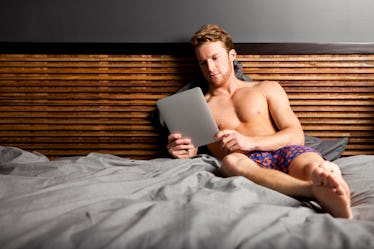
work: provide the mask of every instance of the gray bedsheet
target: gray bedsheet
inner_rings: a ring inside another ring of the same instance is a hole
[[[7,248],[143,248],[292,248],[374,248],[374,156],[357,156],[344,158],[337,160],[352,190],[354,220],[337,219],[314,208],[312,203],[302,202],[257,185],[242,177],[221,178],[218,173],[218,162],[205,154],[189,160],[177,160],[163,158],[147,161],[126,159],[110,155],[92,153],[84,157],[63,158],[51,161],[39,154],[27,152],[17,148],[0,146],[0,248]]]

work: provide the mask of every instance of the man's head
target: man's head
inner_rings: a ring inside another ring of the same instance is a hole
[[[196,58],[202,73],[210,86],[217,87],[228,83],[235,77],[233,63],[236,57],[236,52],[233,47],[233,43],[231,37],[224,29],[217,25],[213,25],[209,24],[204,26],[194,34],[191,40],[192,45],[194,46]]]
[[[203,26],[193,35],[191,39],[191,43],[195,49],[208,42],[214,42],[219,41],[223,43],[226,48],[227,51],[234,49],[234,45],[231,36],[221,27],[217,25],[213,24],[208,24]]]

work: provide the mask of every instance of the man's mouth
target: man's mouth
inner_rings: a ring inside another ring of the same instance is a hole
[[[209,77],[213,79],[218,77],[219,74],[217,73],[213,73],[215,74],[210,74],[210,76]]]

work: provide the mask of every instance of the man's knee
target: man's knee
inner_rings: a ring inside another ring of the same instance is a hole
[[[251,161],[248,157],[241,153],[233,153],[226,155],[223,159],[221,164],[221,168],[220,168],[223,175],[228,176],[240,176],[244,175],[249,172],[248,171],[251,163]]]

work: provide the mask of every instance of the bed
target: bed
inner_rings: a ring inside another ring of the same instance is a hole
[[[270,49],[266,44],[239,44],[239,58],[243,72],[255,80],[278,80],[289,94],[292,107],[302,123],[308,145],[316,148],[328,159],[338,164],[351,189],[354,220],[335,218],[323,212],[315,202],[292,198],[258,185],[242,177],[221,177],[219,170],[220,161],[203,152],[191,159],[171,159],[165,155],[162,130],[154,123],[155,100],[175,92],[195,78],[194,63],[189,54],[176,52],[186,47],[177,45],[165,53],[165,47],[159,45],[149,55],[149,43],[140,49],[130,45],[131,54],[121,51],[102,51],[96,46],[77,49],[77,44],[71,47],[59,44],[28,44],[6,44],[0,48],[0,246],[7,249],[30,248],[215,248],[344,248],[365,249],[374,248],[374,101],[374,45],[347,46],[341,45],[332,50],[330,46],[314,47],[314,52],[293,44]]]
[[[179,248],[350,248],[374,248],[374,156],[363,155],[341,158],[336,161],[341,168],[344,176],[351,188],[354,220],[337,219],[321,211],[315,203],[294,199],[271,190],[257,185],[242,177],[222,178],[218,170],[219,162],[214,158],[204,154],[191,159],[179,159],[161,158],[149,160],[135,160],[107,154],[91,153],[86,156],[69,157],[49,160],[42,154],[28,152],[15,147],[0,147],[1,158],[0,243],[3,248]]]

